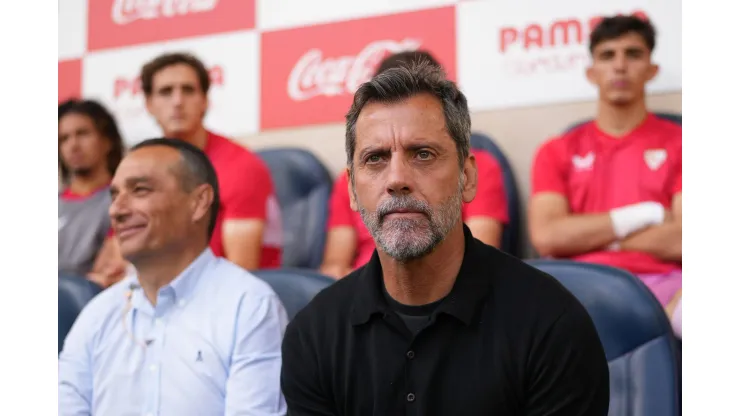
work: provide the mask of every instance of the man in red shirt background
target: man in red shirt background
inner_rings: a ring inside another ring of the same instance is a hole
[[[645,99],[645,84],[656,76],[659,67],[650,59],[655,43],[655,31],[650,23],[634,16],[617,16],[604,19],[592,32],[590,42],[592,62],[586,73],[588,80],[598,88],[597,114],[595,119],[543,144],[536,154],[532,174],[532,196],[529,208],[529,227],[533,244],[541,255],[609,265],[625,269],[639,276],[652,291],[671,316],[681,289],[682,229],[682,131],[679,125],[663,120],[648,112]]]
[[[329,218],[325,252],[321,272],[338,279],[368,262],[375,248],[374,240],[364,224],[359,213],[351,210],[347,173],[345,169],[335,181],[329,205]],[[499,246],[503,227],[508,221],[507,201],[501,169],[494,157],[483,150],[470,149],[475,158],[478,171],[478,187],[474,201],[463,204],[463,219],[475,237],[488,245]],[[381,62],[376,70],[375,75],[379,74],[387,69],[410,64],[424,59],[437,66],[441,66],[437,60],[427,51],[418,50],[398,53],[388,56]]]
[[[192,55],[181,53],[163,54],[143,66],[141,73],[142,88],[145,94],[147,109],[162,129],[165,137],[184,140],[204,150],[214,166],[217,173],[221,195],[221,207],[210,246],[215,255],[224,257],[248,270],[279,267],[281,262],[282,242],[282,228],[279,208],[268,167],[258,156],[226,138],[206,130],[202,122],[208,109],[209,73],[203,63]]]

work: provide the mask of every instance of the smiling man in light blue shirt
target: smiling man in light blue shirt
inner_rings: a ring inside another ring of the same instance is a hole
[[[125,258],[136,267],[137,272],[99,295],[86,306],[70,331],[59,358],[59,415],[142,416],[284,415],[286,411],[279,383],[281,364],[280,346],[287,321],[285,310],[274,292],[267,284],[225,259],[215,257],[207,245],[219,212],[217,176],[206,156],[198,149],[186,143],[169,139],[156,139],[143,142],[134,148],[119,166],[112,184],[111,221]]]

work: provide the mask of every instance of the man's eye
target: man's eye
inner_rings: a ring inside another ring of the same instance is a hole
[[[431,152],[427,151],[419,151],[417,154],[418,157],[425,160],[431,158],[432,156]]]
[[[367,162],[372,163],[376,163],[380,161],[381,159],[382,158],[378,155],[370,155],[366,160]]]

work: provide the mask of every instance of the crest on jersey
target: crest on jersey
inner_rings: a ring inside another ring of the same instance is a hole
[[[646,164],[650,169],[654,171],[659,169],[665,162],[667,158],[667,151],[664,149],[649,149],[644,152],[644,159]]]
[[[584,170],[588,170],[592,168],[595,158],[594,152],[590,152],[583,156],[577,155],[572,156],[572,162],[575,169],[580,171]]]

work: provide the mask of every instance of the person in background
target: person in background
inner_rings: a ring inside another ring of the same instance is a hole
[[[201,61],[192,55],[181,53],[173,53],[159,56],[144,65],[141,71],[142,88],[145,94],[147,109],[162,129],[165,137],[184,140],[203,150],[208,156],[216,170],[221,190],[221,209],[210,245],[215,255],[225,257],[236,264],[248,270],[279,267],[281,263],[282,243],[283,238],[280,211],[269,170],[264,162],[252,152],[228,139],[206,129],[203,122],[209,104],[208,95],[210,84],[209,72]]]
[[[617,16],[604,19],[591,33],[590,46],[592,61],[586,72],[588,80],[598,88],[597,114],[595,119],[543,144],[537,151],[532,170],[532,195],[529,207],[529,227],[533,244],[540,255],[608,265],[628,270],[642,279],[665,308],[675,296],[680,296],[682,277],[682,126],[659,118],[647,110],[645,85],[658,74],[658,66],[652,61],[651,54],[655,46],[655,31],[650,22],[631,16]]]
[[[219,206],[219,189],[215,171],[204,152],[181,140],[161,138],[148,140],[136,145],[120,164],[111,184],[110,218],[124,257],[134,265],[136,272],[97,296],[86,305],[67,336],[59,360],[59,415],[148,415],[285,415],[285,405],[279,386],[281,362],[280,346],[288,318],[282,304],[268,284],[226,259],[216,257],[208,245],[216,226]]]
[[[73,99],[60,104],[58,110],[58,133],[59,167],[62,185],[58,202],[58,267],[60,272],[86,277],[103,287],[107,287],[121,279],[126,271],[126,263],[120,255],[116,241],[112,234],[107,212],[110,203],[109,183],[124,153],[124,145],[114,117],[97,101]]]
[[[359,213],[353,211],[350,206],[350,198],[347,173],[343,170],[335,182],[330,201],[327,239],[323,263],[320,269],[322,273],[338,279],[368,262],[375,248],[375,244]],[[477,192],[474,200],[463,204],[463,218],[475,237],[489,245],[499,247],[503,228],[508,221],[507,199],[501,169],[495,158],[485,151],[475,149],[471,149],[477,166],[479,179]],[[386,57],[378,66],[375,76],[389,69],[424,61],[441,68],[440,64],[428,51],[418,50],[397,53]]]
[[[445,415],[607,416],[609,406],[610,385],[607,360],[593,322],[579,301],[552,277],[476,239],[462,218],[462,201],[471,202],[477,193],[478,174],[474,157],[470,153],[470,118],[466,98],[438,67],[424,62],[407,67],[390,69],[358,87],[346,119],[346,150],[352,209],[359,211],[377,246],[369,262],[318,294],[288,325],[283,344],[282,387],[290,416]]]

